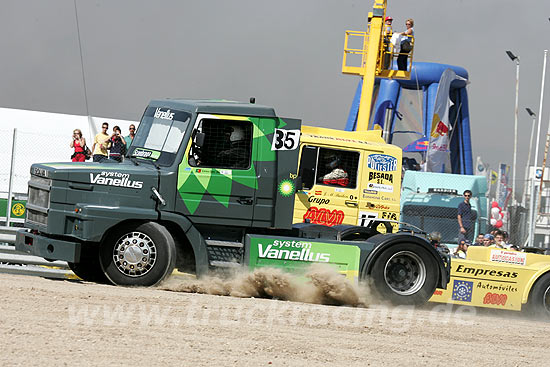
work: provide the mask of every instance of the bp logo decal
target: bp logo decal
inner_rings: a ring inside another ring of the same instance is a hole
[[[295,189],[294,183],[290,180],[284,180],[282,181],[281,181],[278,187],[279,192],[283,197],[287,197],[292,195],[294,193]]]

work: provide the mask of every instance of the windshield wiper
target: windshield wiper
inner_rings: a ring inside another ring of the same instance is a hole
[[[135,164],[133,165],[139,166],[139,162],[138,162],[137,158],[132,157],[128,158]]]

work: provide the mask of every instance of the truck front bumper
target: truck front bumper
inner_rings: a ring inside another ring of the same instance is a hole
[[[27,229],[21,229],[16,234],[16,241],[15,246],[16,250],[44,258],[48,260],[61,260],[74,263],[79,262],[81,251],[81,244],[82,243],[50,238],[40,234],[34,233]]]

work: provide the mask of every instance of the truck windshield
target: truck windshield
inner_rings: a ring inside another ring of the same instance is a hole
[[[155,161],[158,165],[168,166],[173,163],[191,119],[191,114],[187,112],[164,107],[148,107],[145,112],[140,123],[134,139],[128,152],[129,156],[150,161]]]

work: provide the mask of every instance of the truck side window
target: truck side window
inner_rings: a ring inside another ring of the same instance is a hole
[[[359,158],[359,153],[354,151],[340,150],[324,148],[319,149],[317,168],[317,184],[333,186],[338,187],[355,188],[357,183],[357,174]]]
[[[252,131],[253,127],[251,122],[219,119],[202,119],[194,131],[192,136],[193,140],[188,161],[191,166],[236,169],[248,169],[250,166],[252,146]],[[197,138],[202,135],[200,139]]]

